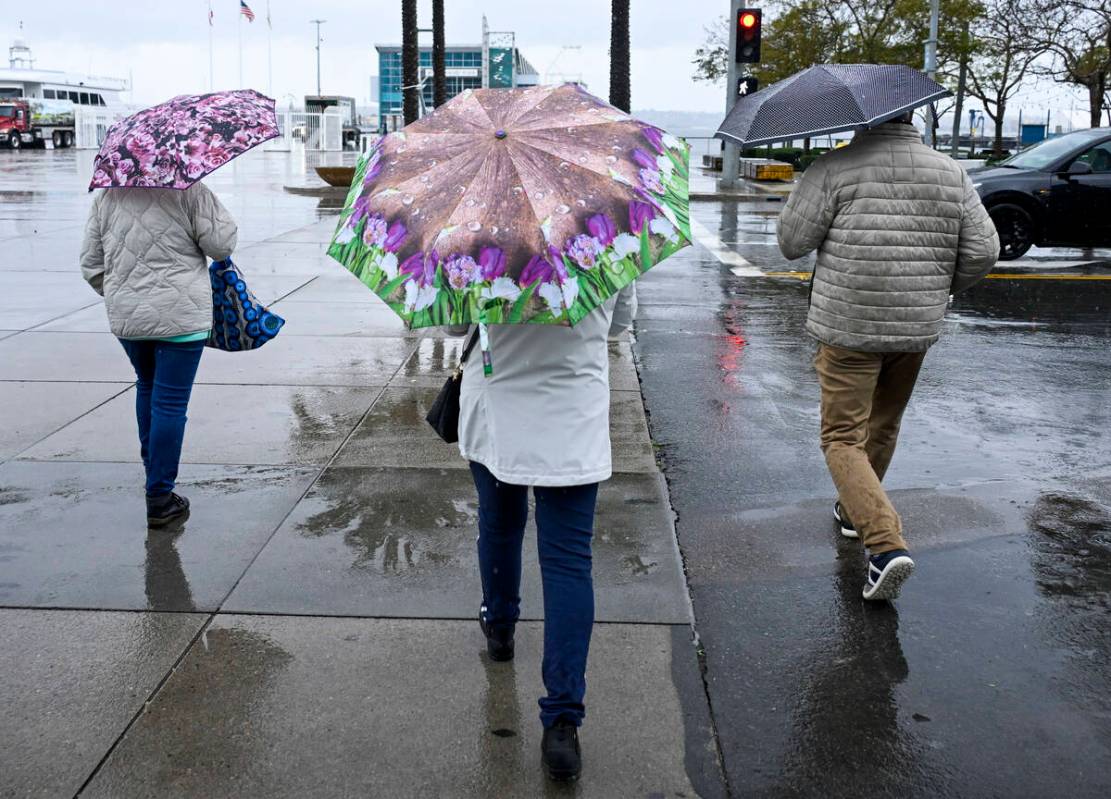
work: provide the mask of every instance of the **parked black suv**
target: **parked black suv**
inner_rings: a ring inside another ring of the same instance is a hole
[[[1050,245],[1088,247],[1111,246],[1111,127],[1078,131],[1046,140],[1017,154],[996,166],[969,170],[969,174],[1000,234],[1002,260],[1012,260],[1022,256],[1032,245]]]

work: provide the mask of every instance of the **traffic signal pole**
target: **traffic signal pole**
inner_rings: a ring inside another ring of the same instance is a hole
[[[736,88],[739,75],[737,61],[735,55],[737,51],[738,26],[737,21],[740,10],[746,0],[730,0],[729,29],[729,49],[727,59],[726,102],[726,116],[732,110],[736,100]],[[736,144],[727,140],[724,147],[721,184],[723,188],[731,189],[736,187],[739,168],[739,150]]]

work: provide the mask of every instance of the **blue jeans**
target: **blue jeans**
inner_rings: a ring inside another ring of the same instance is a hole
[[[535,487],[538,548],[544,595],[544,645],[542,673],[547,695],[539,700],[541,722],[548,728],[561,716],[580,726],[584,717],[585,673],[594,616],[591,545],[598,483],[565,487]],[[528,513],[528,487],[499,482],[484,465],[470,463],[479,499],[479,527],[478,552],[483,591],[483,616],[488,626],[514,625],[519,617],[522,545]]]
[[[168,495],[175,487],[186,421],[186,412],[194,380],[205,345],[203,341],[178,343],[119,339],[136,372],[136,410],[142,459],[146,472],[146,494],[152,498]]]

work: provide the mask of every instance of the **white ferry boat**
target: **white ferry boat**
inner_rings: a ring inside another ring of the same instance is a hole
[[[0,100],[24,98],[28,99],[69,101],[78,107],[120,108],[123,104],[119,94],[128,90],[128,80],[36,68],[29,45],[20,35],[16,37],[9,48],[9,64],[7,68],[0,67]]]

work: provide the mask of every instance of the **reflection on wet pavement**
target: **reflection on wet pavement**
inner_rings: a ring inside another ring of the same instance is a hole
[[[1100,609],[1105,611],[1111,609],[1111,507],[1087,497],[1064,493],[1047,493],[1039,496],[1029,515],[1034,569],[1039,589],[1050,598],[1063,600],[1070,605],[1092,610]]]

